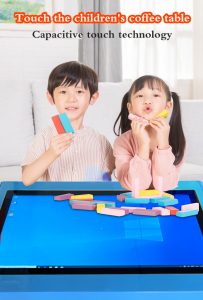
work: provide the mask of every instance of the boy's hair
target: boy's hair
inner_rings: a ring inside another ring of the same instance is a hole
[[[160,78],[153,76],[147,75],[141,77],[134,81],[129,91],[124,95],[121,106],[121,110],[115,122],[113,127],[114,133],[118,136],[123,133],[131,129],[131,122],[128,118],[129,113],[127,107],[127,103],[131,101],[131,96],[143,88],[146,83],[149,88],[153,89],[155,85],[163,89],[166,95],[167,101],[171,101],[171,97],[173,100],[173,109],[170,120],[169,125],[170,125],[169,142],[172,148],[172,151],[175,156],[175,160],[174,164],[177,165],[180,163],[183,157],[186,143],[181,120],[181,113],[179,96],[174,92],[170,92],[168,85]],[[116,132],[116,127],[117,123],[119,123],[118,128]],[[119,122],[120,118],[120,124]]]
[[[74,85],[77,86],[77,84],[81,81],[85,89],[89,88],[90,94],[90,98],[92,97],[94,93],[98,91],[98,77],[96,73],[92,69],[87,66],[76,61],[71,61],[59,65],[53,69],[49,76],[47,89],[49,93],[53,98],[54,89],[60,86],[66,86],[66,85],[70,86]]]

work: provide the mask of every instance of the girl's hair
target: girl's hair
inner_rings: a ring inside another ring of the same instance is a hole
[[[158,87],[163,89],[166,95],[167,101],[171,101],[171,97],[173,100],[173,109],[170,120],[169,125],[170,125],[169,142],[172,148],[172,151],[175,156],[175,160],[174,164],[177,165],[180,163],[184,155],[185,145],[186,143],[181,120],[181,113],[179,96],[174,92],[170,92],[168,85],[160,78],[153,76],[147,75],[141,77],[134,81],[129,91],[123,97],[121,106],[121,110],[115,122],[113,127],[114,133],[118,136],[123,133],[131,129],[131,122],[128,118],[129,113],[127,107],[127,103],[131,101],[131,96],[135,93],[142,89],[147,84],[149,88],[153,89],[158,86]],[[118,122],[118,130],[115,129]]]

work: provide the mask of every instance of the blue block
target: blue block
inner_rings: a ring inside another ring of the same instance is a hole
[[[74,130],[72,126],[66,113],[63,113],[59,115],[59,117],[64,128],[66,132],[69,132],[74,133]]]
[[[119,195],[125,195],[127,197],[132,197],[132,192],[125,192],[127,193],[122,193]]]
[[[94,200],[93,199],[92,204],[105,204],[105,207],[109,208],[110,207],[116,207],[116,206],[115,202],[111,201],[106,201],[98,200]]]
[[[186,217],[193,216],[198,214],[199,210],[189,210],[185,211],[178,211],[176,214],[177,217]]]
[[[158,203],[163,200],[164,201],[168,200],[167,201],[173,200],[169,197],[153,197],[155,198],[150,198],[150,202],[153,203]]]
[[[149,198],[132,198],[129,197],[125,198],[125,203],[129,203],[140,204],[147,204],[151,201],[150,200]]]
[[[164,198],[166,199],[159,200],[158,203],[160,206],[169,206],[178,204],[178,199],[173,198],[175,199],[168,198],[170,199]]]

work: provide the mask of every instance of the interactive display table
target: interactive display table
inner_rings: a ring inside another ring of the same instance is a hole
[[[83,183],[37,183],[30,187],[25,187],[21,182],[2,182],[0,188],[0,228],[1,232],[0,253],[0,291],[6,290],[12,281],[11,289],[15,290],[16,286],[14,282],[23,290],[37,289],[42,290],[46,287],[49,280],[49,288],[57,290],[73,290],[76,282],[75,290],[124,290],[134,291],[149,290],[184,290],[183,281],[187,281],[186,290],[203,290],[202,276],[203,270],[203,214],[202,210],[203,194],[202,182],[195,181],[179,182],[178,188],[169,192],[175,196],[179,202],[175,207],[180,208],[182,204],[200,203],[200,210],[197,216],[182,218],[175,216],[138,216],[130,214],[122,217],[115,217],[98,214],[94,211],[73,210],[67,201],[54,201],[54,196],[66,193],[80,194],[84,193],[93,194],[95,199],[109,201],[114,201],[117,207],[124,205],[117,200],[116,196],[125,191],[117,182]],[[152,208],[153,204],[148,204],[144,207]],[[24,284],[20,284],[24,278]],[[173,277],[177,279],[171,281]]]

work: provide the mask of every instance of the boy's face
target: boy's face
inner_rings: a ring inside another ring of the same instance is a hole
[[[80,81],[77,86],[73,85],[69,86],[68,85],[64,86],[60,86],[54,89],[53,98],[48,94],[49,101],[55,104],[57,109],[59,113],[63,113],[66,112],[68,116],[71,121],[83,120],[84,115],[89,105],[89,104],[93,104],[96,100],[98,96],[98,93],[95,93],[90,99],[90,93],[89,89],[85,89],[81,81]]]

